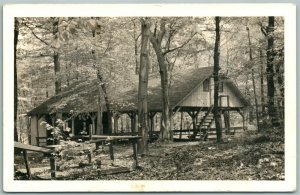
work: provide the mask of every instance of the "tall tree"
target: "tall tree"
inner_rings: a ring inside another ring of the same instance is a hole
[[[161,139],[162,141],[167,140],[171,140],[172,135],[171,134],[171,114],[169,96],[169,89],[168,85],[169,83],[168,78],[168,74],[167,65],[165,57],[166,53],[165,54],[162,50],[162,43],[164,35],[165,35],[166,27],[165,28],[166,23],[165,19],[161,19],[160,24],[160,30],[156,29],[158,32],[151,33],[150,38],[150,40],[156,54],[158,63],[159,65],[159,71],[161,79],[162,101],[162,118]]]
[[[264,77],[265,73],[264,64],[262,58],[263,60],[262,51],[263,50],[259,50],[259,56],[260,62],[259,60],[260,66],[260,88],[261,104],[261,116],[264,117],[265,115],[265,101],[264,84]]]
[[[278,122],[275,104],[274,100],[275,94],[274,75],[274,55],[275,57],[274,48],[274,16],[269,16],[268,18],[267,37],[267,67],[266,69],[267,77],[268,105],[268,113],[272,123],[273,128],[274,127],[278,126]]]
[[[255,103],[255,110],[257,126],[257,130],[260,131],[259,121],[258,104],[256,89],[255,78],[254,73],[254,69],[253,65],[254,67],[253,60],[252,47],[250,35],[250,31],[249,27],[246,27],[246,29],[248,33],[248,37],[249,51],[249,57],[251,68],[251,77],[253,90]]]
[[[18,93],[17,70],[17,60],[16,62],[17,56],[17,48],[19,32],[19,23],[18,18],[15,17],[14,20],[14,141],[18,141],[17,121],[18,101]]]
[[[61,92],[61,78],[59,74],[60,74],[60,55],[58,51],[56,50],[54,50],[53,56],[54,64],[55,82],[55,94],[59,94],[57,93]],[[58,28],[59,22],[59,18],[54,18],[53,21],[53,32],[54,41],[57,42],[59,37],[59,32]]]
[[[100,133],[103,132],[102,125],[102,114],[101,96],[103,95],[107,112],[108,126],[108,133],[111,134],[112,132],[112,115],[111,102],[108,95],[107,88],[107,84],[105,81],[101,71],[96,65],[97,60],[96,57],[96,53],[95,49],[92,49],[91,54],[92,54],[93,62],[93,68],[96,69],[97,73],[98,82],[101,89],[99,87],[99,91],[98,104],[99,102],[98,109],[98,124],[99,122],[98,128],[101,128],[97,131]],[[95,39],[96,35],[96,31],[101,28],[101,26],[96,19],[92,18],[88,21],[88,22],[92,31],[93,42],[94,41],[98,41]],[[110,40],[109,40],[105,49],[102,54],[104,56],[109,49],[110,47]]]
[[[149,19],[145,18],[146,19],[141,19],[141,33],[142,31],[141,40],[141,49],[140,58],[139,79],[138,100],[138,129],[139,133],[142,137],[142,139],[139,143],[138,149],[138,153],[143,154],[147,153],[148,149],[147,147],[148,137],[148,97],[147,93],[148,89],[148,85],[149,63],[149,50],[148,46],[150,29],[150,23]]]
[[[217,17],[219,16],[215,17],[215,32],[216,34],[214,52],[214,67],[213,71],[214,83],[214,105],[213,112],[215,120],[216,132],[217,137],[217,141],[219,144],[222,140],[222,136],[221,119],[221,115],[219,107],[219,77],[220,63],[219,65],[220,59],[220,23],[221,17]]]
[[[179,29],[176,26],[176,19],[172,21],[167,25],[167,18],[161,18],[159,22],[159,29],[156,23],[153,32],[150,31],[150,41],[156,54],[157,59],[159,67],[159,71],[161,79],[162,101],[162,120],[161,131],[162,133],[160,138],[162,141],[167,140],[171,140],[173,136],[172,137],[171,125],[172,115],[172,111],[170,106],[169,93],[169,66],[167,60],[167,54],[171,53],[180,49],[181,49],[191,41],[191,40],[197,33],[192,32],[189,38],[183,42],[171,48],[172,42],[175,36]]]

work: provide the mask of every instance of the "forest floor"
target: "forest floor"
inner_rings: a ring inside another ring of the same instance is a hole
[[[258,134],[252,131],[246,131],[232,136],[224,137],[224,142],[218,144],[214,141],[175,142],[167,143],[154,142],[149,144],[149,154],[138,157],[138,167],[134,169],[135,165],[132,155],[133,153],[131,144],[118,144],[114,146],[115,160],[110,161],[108,146],[101,149],[93,152],[92,163],[88,165],[87,157],[82,151],[94,147],[90,144],[82,145],[77,145],[68,149],[62,160],[57,159],[57,180],[284,180],[284,135],[273,134],[276,136],[271,136],[264,134]],[[40,154],[34,153],[30,153],[29,158],[33,179],[50,179],[49,159]],[[26,172],[22,156],[15,156],[15,179],[27,179]],[[107,174],[103,174],[107,170],[120,169],[120,167],[126,167],[127,173]],[[101,170],[97,165],[101,160]]]

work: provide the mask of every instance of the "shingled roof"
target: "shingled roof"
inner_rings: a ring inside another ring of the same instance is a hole
[[[49,99],[28,113],[28,115],[37,114],[42,114],[58,112],[68,112],[72,110],[80,112],[97,112],[97,97],[99,93],[97,80],[89,82],[75,83],[62,93],[55,96]],[[169,93],[170,105],[173,109],[177,106],[187,97],[206,79],[212,75],[213,71],[213,67],[202,67],[204,68],[189,69],[173,75]],[[121,112],[137,111],[138,89],[138,85],[134,85],[131,89],[121,93],[115,94],[114,97],[110,97],[111,101],[118,105],[118,106],[114,108]],[[160,82],[160,78],[149,78],[148,95],[148,111],[161,111],[162,107],[162,103],[161,99],[162,93]],[[223,77],[223,80],[227,81],[228,85],[245,106],[250,105],[238,89],[230,79]]]

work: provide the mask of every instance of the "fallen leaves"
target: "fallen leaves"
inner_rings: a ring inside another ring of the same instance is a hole
[[[143,180],[284,180],[284,143],[281,141],[265,141],[269,139],[254,139],[261,141],[256,143],[248,141],[244,142],[237,139],[219,145],[213,142],[195,142],[158,144],[149,144],[149,154],[138,158],[138,167],[132,159],[132,149],[130,145],[115,145],[115,159],[112,166],[105,147],[100,150],[93,151],[92,166],[80,166],[79,163],[87,163],[86,155],[80,155],[80,151],[91,150],[91,144],[81,143],[77,147],[71,146],[64,153],[64,160],[58,162],[61,168],[63,179],[68,180]],[[111,175],[103,175],[98,172],[103,170],[112,168],[127,167],[131,172],[121,173]],[[38,163],[49,163],[45,160],[41,160],[33,166],[38,166]],[[15,176],[20,178],[20,174]]]

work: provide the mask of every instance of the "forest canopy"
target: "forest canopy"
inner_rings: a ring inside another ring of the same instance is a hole
[[[28,122],[25,115],[35,107],[54,95],[62,92],[73,84],[79,83],[78,87],[91,84],[99,79],[96,85],[102,86],[108,95],[102,99],[108,98],[112,100],[116,93],[121,93],[138,84],[138,76],[140,69],[141,61],[142,27],[143,20],[149,23],[149,33],[148,52],[149,78],[159,78],[162,70],[159,61],[159,53],[163,56],[167,73],[168,85],[172,85],[172,80],[176,78],[176,72],[202,67],[213,66],[214,62],[215,34],[215,17],[150,17],[145,19],[136,17],[31,17],[26,18],[15,18],[15,32],[18,32],[16,48],[17,102],[17,124],[18,140],[26,141],[28,133]],[[268,74],[268,63],[271,57],[273,62],[274,92],[272,101],[279,114],[279,122],[283,121],[284,99],[284,17],[275,17],[272,27],[268,17],[222,17],[220,21],[220,72],[230,77],[250,102],[252,114],[248,117],[255,118],[255,111],[259,116],[255,119],[268,117]],[[268,46],[271,36],[273,40],[272,52]],[[111,106],[114,107],[114,102],[110,101]]]

